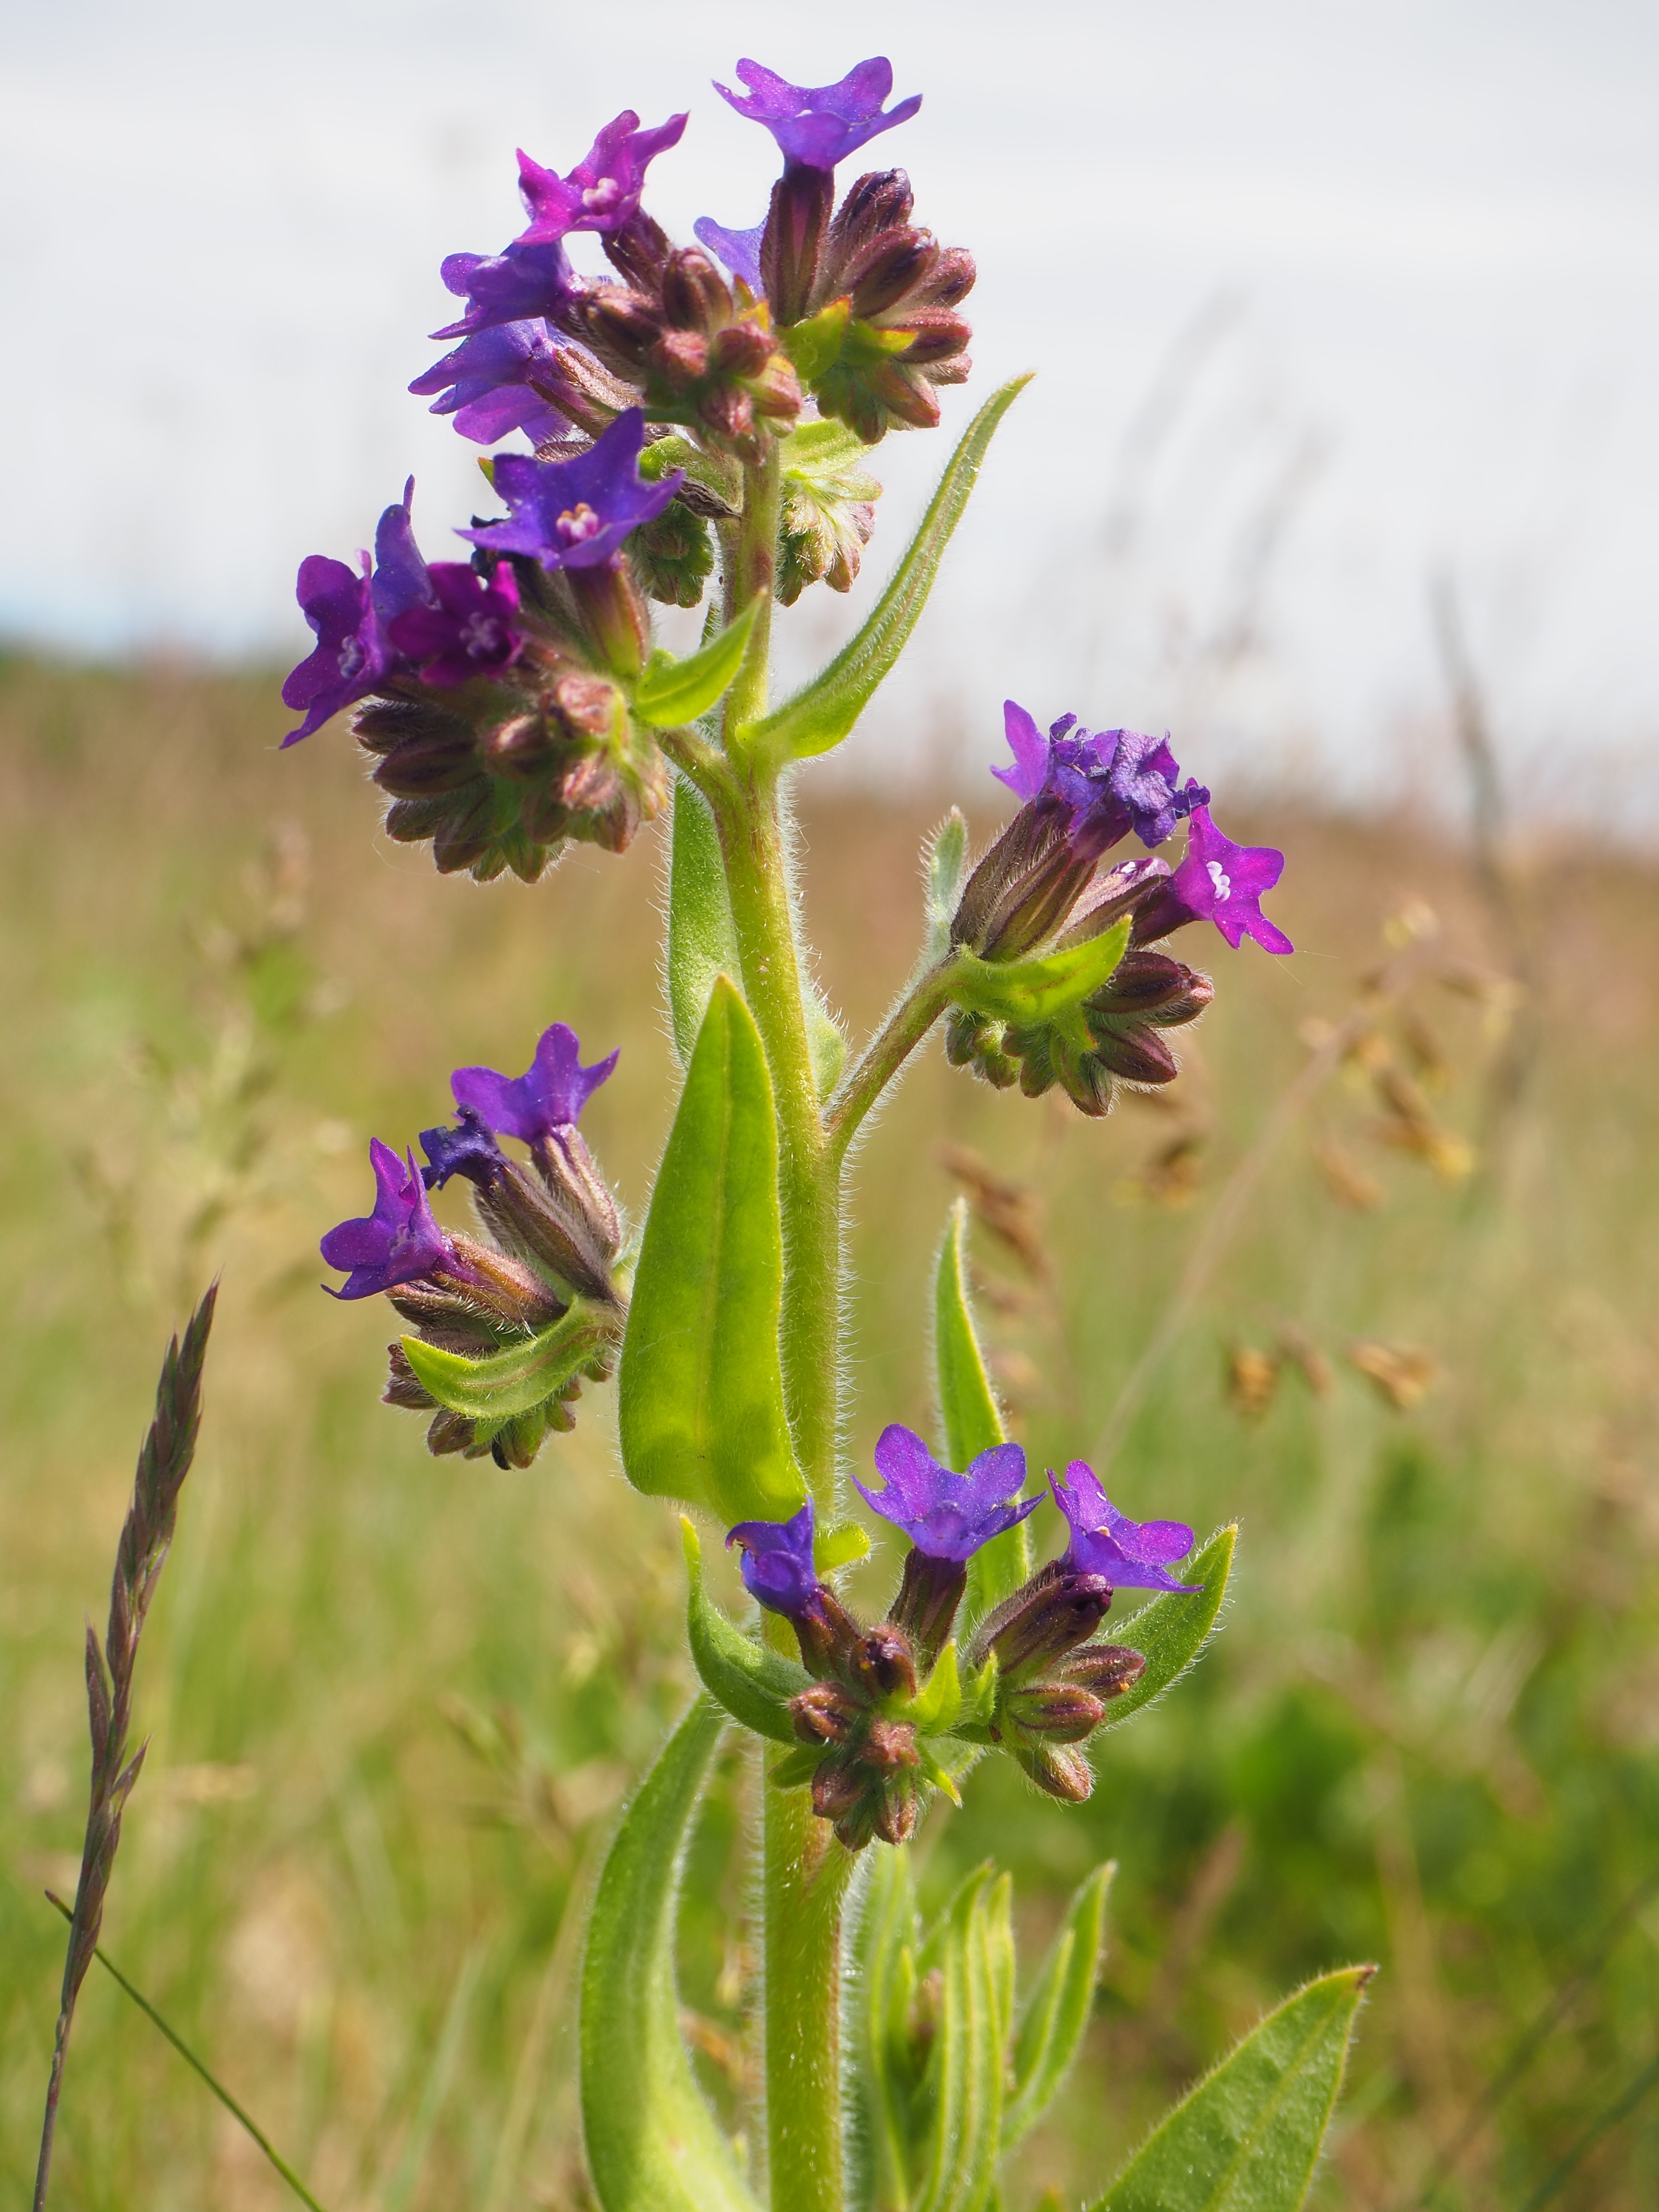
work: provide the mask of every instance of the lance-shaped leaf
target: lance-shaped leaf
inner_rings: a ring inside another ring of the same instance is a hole
[[[794,1747],[798,1741],[788,1712],[788,1701],[807,1686],[811,1679],[805,1669],[751,1640],[726,1619],[707,1594],[700,1540],[690,1521],[682,1518],[683,1545],[689,1581],[688,1637],[692,1661],[707,1692],[735,1720],[761,1735]]]
[[[676,1051],[683,1066],[690,1062],[717,975],[739,976],[740,961],[714,820],[706,799],[683,775],[676,780],[672,805],[666,963],[672,1031]]]
[[[962,1474],[978,1454],[1006,1440],[1006,1432],[977,1338],[967,1290],[966,1241],[969,1215],[966,1201],[959,1197],[952,1206],[935,1271],[933,1324],[935,1386],[945,1465]],[[970,1559],[966,1597],[970,1617],[981,1616],[1023,1584],[1031,1572],[1030,1543],[1023,1522],[980,1547]]]
[[[1191,1595],[1160,1594],[1120,1627],[1112,1639],[1143,1654],[1147,1662],[1144,1674],[1125,1693],[1108,1701],[1100,1732],[1121,1723],[1151,1703],[1195,1662],[1209,1637],[1224,1598],[1237,1533],[1235,1523],[1219,1529],[1200,1550],[1180,1566],[1180,1574],[1201,1586]]]
[[[580,2021],[580,2081],[582,2123],[589,2171],[603,2212],[759,2212],[728,2142],[701,2094],[678,2029],[673,1958],[677,1899],[681,1863],[725,1717],[708,1698],[697,1698],[624,1812],[599,1878],[588,1927],[582,1970]]]
[[[660,650],[653,653],[635,690],[631,704],[634,720],[656,727],[674,727],[692,722],[708,712],[724,695],[738,671],[763,594],[757,594],[735,618],[689,658],[678,660]]]
[[[1109,1861],[1096,1869],[1075,1894],[1022,2008],[1012,2056],[1012,2096],[1002,2119],[1002,2146],[1010,2148],[1041,2117],[1053,2100],[1073,2060],[1091,2015],[1103,1934],[1107,1898],[1116,1865]]]
[[[1008,2030],[1006,2001],[1011,1994],[1012,1938],[1007,1927],[1012,1884],[1007,1875],[992,1885],[989,1867],[981,1869],[962,1886],[916,1961],[919,1978],[937,1968],[939,1973],[938,2018],[925,2087],[930,2107],[926,2161],[913,2202],[916,2212],[983,2212],[994,2190]]]
[[[1305,2198],[1340,2088],[1361,1993],[1376,1969],[1359,1966],[1315,1979],[1268,2016],[1164,2118],[1095,2208],[1093,2212],[1296,2212]]]
[[[1127,917],[1097,936],[1046,955],[1008,962],[988,962],[964,951],[950,970],[950,993],[954,1002],[985,1015],[1024,1025],[1054,1020],[1067,1012],[1111,978],[1121,961],[1128,943],[1132,919]]]
[[[913,2014],[917,1984],[915,1952],[918,1935],[915,1890],[907,1846],[867,1853],[869,1883],[855,1939],[858,1972],[853,1984],[852,2026],[853,2085],[870,2166],[871,2199],[878,2205],[908,2204],[911,2196],[910,2175],[917,2148],[919,2079]]]
[[[772,1091],[761,1041],[745,1002],[724,975],[715,981],[689,1069],[645,1224],[619,1370],[619,1429],[624,1469],[635,1488],[706,1507],[725,1527],[749,1518],[786,1519],[803,1504],[805,1488],[793,1459],[783,1398],[779,1347],[783,1266],[778,1190],[778,1142]]]
[[[499,1423],[532,1412],[556,1395],[586,1367],[615,1346],[617,1324],[615,1314],[579,1298],[558,1322],[483,1358],[469,1358],[409,1334],[402,1338],[402,1348],[417,1380],[441,1407],[476,1420]]]
[[[927,938],[923,957],[927,966],[936,966],[949,953],[951,932],[966,873],[969,848],[967,823],[959,808],[953,807],[923,847]]]
[[[952,456],[923,521],[881,599],[857,635],[805,689],[741,734],[744,750],[780,758],[811,757],[831,749],[848,735],[910,637],[935,580],[944,551],[967,504],[994,429],[1030,377],[1022,376],[1002,386],[981,407]]]

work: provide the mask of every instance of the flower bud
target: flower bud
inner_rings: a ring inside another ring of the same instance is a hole
[[[509,1326],[533,1333],[550,1325],[568,1310],[532,1269],[516,1260],[460,1232],[453,1232],[448,1241],[466,1273],[454,1279],[465,1295]]]
[[[861,1636],[849,1655],[850,1678],[872,1698],[914,1697],[917,1687],[916,1668],[908,1640],[902,1632],[890,1625],[879,1625]]]
[[[844,1690],[830,1682],[817,1681],[791,1700],[789,1708],[795,1733],[802,1741],[840,1744],[847,1742],[863,1708]]]
[[[800,320],[812,311],[834,194],[833,173],[787,160],[783,174],[775,185],[760,247],[760,265],[764,291],[775,323],[781,329]]]
[[[615,1303],[616,1294],[610,1279],[609,1262],[615,1250],[574,1207],[559,1203],[559,1195],[543,1181],[528,1176],[513,1161],[505,1161],[490,1183],[477,1190],[474,1201],[484,1225],[507,1249],[547,1270],[560,1281],[586,1297]]]
[[[951,941],[988,959],[1011,960],[1020,957],[1048,936],[1072,908],[1093,872],[1096,856],[1079,857],[1068,837],[1066,811],[1038,800],[1024,805],[975,867],[963,889],[951,927]]]
[[[1014,1754],[1029,1778],[1048,1794],[1066,1803],[1085,1802],[1092,1793],[1094,1778],[1085,1755],[1073,1746],[1052,1744],[1040,1741],[1019,1747]]]
[[[860,1749],[860,1757],[866,1765],[887,1772],[920,1766],[915,1726],[908,1723],[878,1718],[871,1723]]]
[[[1000,1681],[1011,1683],[1022,1674],[1035,1675],[1087,1640],[1109,1608],[1113,1589],[1103,1576],[1079,1572],[1055,1561],[1048,1565],[985,1619],[973,1643],[969,1665],[978,1668],[992,1653],[997,1657]]]
[[[1123,1694],[1143,1677],[1147,1662],[1142,1653],[1129,1648],[1110,1644],[1089,1645],[1068,1656],[1058,1670],[1066,1680],[1080,1685],[1099,1698],[1110,1699]]]
[[[998,1718],[1024,1734],[1041,1736],[1053,1741],[1074,1742],[1086,1739],[1104,1717],[1105,1706],[1099,1698],[1080,1686],[1071,1682],[1042,1681],[1015,1690],[1000,1705]]]

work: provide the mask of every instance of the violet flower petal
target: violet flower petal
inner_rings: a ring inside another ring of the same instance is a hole
[[[751,59],[739,59],[735,73],[749,91],[742,96],[716,81],[714,88],[736,112],[769,128],[787,161],[807,167],[828,170],[879,134],[912,118],[921,104],[921,95],[912,95],[884,114],[880,110],[892,87],[892,67],[884,57],[874,57],[858,64],[836,84],[817,88],[797,87]]]
[[[410,1153],[406,1161],[376,1138],[371,1140],[370,1157],[376,1177],[377,1197],[372,1215],[343,1221],[321,1239],[320,1252],[326,1264],[347,1272],[347,1281],[333,1296],[343,1300],[362,1298],[424,1277],[453,1259],[449,1242],[432,1215],[423,1179]]]
[[[629,109],[602,128],[588,154],[564,177],[542,167],[520,149],[520,191],[532,221],[520,242],[556,241],[573,231],[614,232],[637,211],[647,167],[655,155],[678,143],[689,117],[684,112],[671,117],[661,125],[641,130],[638,114]]]
[[[526,641],[514,619],[520,605],[517,581],[508,563],[500,564],[491,582],[482,578],[465,562],[434,562],[427,572],[433,601],[410,609],[388,623],[388,636],[397,649],[418,665],[423,682],[441,688],[453,687],[478,676],[495,673],[515,662]]]
[[[1187,1555],[1195,1540],[1190,1526],[1173,1522],[1134,1522],[1114,1506],[1088,1463],[1079,1461],[1069,1463],[1064,1484],[1049,1470],[1051,1493],[1072,1530],[1066,1561],[1077,1571],[1100,1575],[1115,1588],[1132,1587],[1189,1594],[1203,1586],[1180,1584],[1167,1571],[1168,1565]]]
[[[896,1423],[884,1430],[873,1454],[885,1487],[874,1492],[854,1477],[854,1485],[873,1511],[902,1530],[924,1556],[962,1564],[989,1540],[1022,1521],[1041,1501],[1040,1496],[1015,1505],[1010,1502],[1024,1483],[1025,1459],[1018,1444],[999,1444],[977,1455],[963,1475],[945,1468],[935,1461],[920,1436]]]
[[[763,1607],[796,1621],[817,1613],[820,1585],[813,1561],[814,1519],[812,1501],[809,1497],[796,1514],[785,1522],[750,1521],[732,1527],[726,1540],[727,1548],[741,1547],[740,1572],[746,1589]]]
[[[586,1069],[580,1065],[580,1042],[574,1031],[564,1023],[554,1023],[541,1035],[530,1069],[521,1077],[511,1079],[488,1067],[468,1067],[453,1072],[452,1089],[458,1108],[475,1114],[489,1129],[532,1145],[552,1135],[558,1128],[575,1124],[587,1099],[611,1076],[619,1055],[617,1050]]]
[[[623,544],[634,529],[663,512],[684,481],[684,471],[674,471],[655,484],[643,481],[637,467],[644,435],[644,413],[637,407],[621,413],[587,451],[566,462],[540,462],[526,455],[506,454],[495,464],[494,485],[509,507],[509,519],[456,533],[482,548],[532,557],[546,569],[595,566],[620,558]]]
[[[1195,805],[1191,816],[1187,854],[1170,881],[1170,892],[1192,919],[1211,919],[1235,950],[1247,933],[1272,954],[1286,954],[1295,950],[1288,936],[1260,911],[1260,897],[1279,882],[1285,858],[1276,848],[1244,848],[1231,842],[1213,823],[1205,805]]]
[[[767,226],[764,221],[749,230],[730,230],[704,216],[694,222],[694,233],[700,243],[714,253],[733,276],[741,278],[757,299],[764,296],[764,286],[760,266],[760,246]]]
[[[580,288],[562,242],[552,240],[514,241],[495,257],[459,252],[446,258],[440,272],[447,289],[467,300],[467,312],[460,319],[430,333],[434,338],[465,337],[489,328],[524,320],[551,318]]]

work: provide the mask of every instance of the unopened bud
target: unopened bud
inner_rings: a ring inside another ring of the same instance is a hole
[[[1078,1742],[1087,1737],[1103,1718],[1105,1706],[1100,1698],[1077,1684],[1042,1680],[1014,1691],[1002,1702],[998,1717],[1000,1724],[1004,1718],[1019,1730],[1058,1742]]]
[[[976,1668],[994,1652],[997,1658],[1000,1680],[1006,1681],[1021,1673],[1042,1671],[1087,1639],[1111,1606],[1112,1588],[1103,1577],[1081,1572],[1052,1562],[994,1611],[982,1624],[972,1647],[971,1663]]]
[[[820,1763],[812,1778],[811,1796],[814,1813],[826,1820],[840,1821],[869,1794],[869,1780],[855,1766],[830,1757]]]
[[[609,1261],[614,1252],[614,1241],[608,1247],[599,1228],[540,1178],[529,1176],[514,1163],[507,1160],[489,1185],[477,1192],[474,1203],[488,1228],[509,1250],[544,1268],[569,1288],[592,1299],[614,1301],[616,1295],[610,1279]]]
[[[791,1700],[789,1707],[794,1733],[802,1741],[840,1744],[847,1741],[862,1710],[847,1692],[830,1682],[815,1682]]]
[[[513,1327],[535,1332],[550,1326],[568,1309],[555,1297],[538,1274],[522,1262],[458,1231],[448,1239],[459,1265],[453,1273],[443,1270],[446,1283]]]
[[[915,1776],[905,1771],[892,1777],[880,1792],[876,1806],[875,1834],[894,1847],[909,1841],[915,1833],[919,1816],[919,1795]],[[838,1831],[843,1844],[848,1839]]]
[[[416,799],[458,789],[478,777],[481,763],[471,731],[465,729],[461,733],[414,737],[399,743],[381,759],[373,775],[374,781],[395,799]]]
[[[951,927],[951,941],[989,959],[1010,960],[1020,957],[1051,933],[1073,905],[1093,872],[1096,859],[1074,853],[1066,834],[1068,817],[1065,808],[1039,801],[1024,805],[976,865],[964,886]]]
[[[781,329],[799,321],[812,311],[826,230],[834,203],[833,173],[786,160],[785,171],[774,187],[759,254],[763,289],[776,325]]]
[[[868,1766],[888,1773],[920,1765],[915,1728],[909,1723],[878,1719],[872,1723],[860,1752],[860,1759]]]
[[[1142,1678],[1147,1663],[1143,1654],[1132,1649],[1111,1644],[1091,1645],[1072,1654],[1059,1669],[1065,1680],[1080,1685],[1098,1698],[1107,1700],[1121,1695]]]
[[[708,254],[696,247],[679,250],[670,256],[662,273],[659,295],[666,320],[684,331],[716,331],[732,312],[732,295]]]
[[[872,1698],[891,1696],[914,1697],[918,1683],[911,1647],[903,1633],[890,1625],[879,1625],[860,1636],[848,1656],[848,1672],[852,1680]]]
[[[1015,1754],[1024,1772],[1046,1793],[1063,1802],[1074,1804],[1085,1802],[1092,1792],[1094,1778],[1085,1755],[1073,1746],[1051,1744],[1040,1741],[1018,1748]]]
[[[558,746],[544,714],[528,712],[514,717],[486,732],[482,744],[483,757],[493,772],[518,781],[532,781],[547,774],[557,758]]]

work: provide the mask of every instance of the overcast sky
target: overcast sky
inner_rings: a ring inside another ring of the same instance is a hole
[[[175,649],[300,657],[308,641],[291,598],[295,564],[313,549],[349,556],[413,469],[419,534],[434,558],[477,497],[475,452],[403,389],[441,351],[422,335],[449,315],[436,264],[451,250],[496,251],[520,226],[513,148],[567,169],[615,112],[691,110],[684,142],[653,170],[653,207],[682,236],[702,212],[738,227],[758,219],[775,165],[769,137],[726,111],[708,84],[747,52],[807,82],[884,50],[922,113],[875,149],[910,169],[921,220],[977,255],[975,379],[948,403],[951,426],[1004,374],[1040,372],[1001,434],[908,673],[854,740],[866,762],[957,727],[988,752],[1011,690],[1041,714],[1174,726],[1237,768],[1304,763],[1348,791],[1393,790],[1443,696],[1425,603],[1432,574],[1453,578],[1513,774],[1534,797],[1594,803],[1616,770],[1650,811],[1659,712],[1659,10],[1616,0],[1111,0],[742,8],[724,0],[580,8],[520,0],[4,0],[0,208],[11,429],[0,461],[0,633],[76,652]],[[888,488],[868,575],[878,585],[945,452],[945,436],[890,438],[876,465]],[[858,609],[817,592],[799,610],[792,656],[834,640]]]

